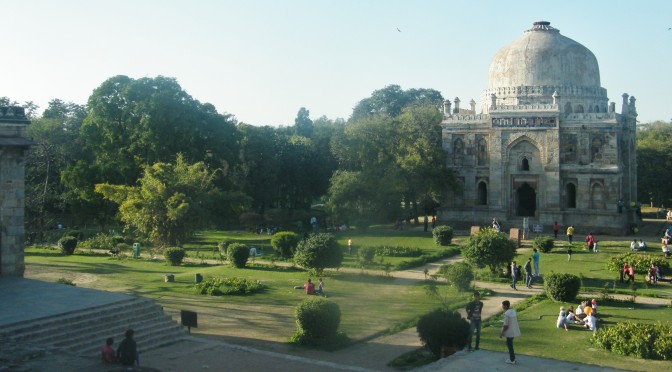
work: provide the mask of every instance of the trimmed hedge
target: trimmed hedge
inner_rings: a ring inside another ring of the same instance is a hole
[[[74,252],[77,246],[78,240],[76,237],[72,236],[65,236],[61,238],[60,238],[58,242],[58,246],[61,252],[66,255],[72,255]]]
[[[443,347],[453,347],[461,350],[466,345],[470,326],[468,322],[455,310],[438,309],[421,317],[416,328],[422,343],[438,357],[441,357],[441,351]]]
[[[259,281],[253,281],[242,278],[220,278],[214,277],[195,285],[196,293],[203,295],[207,294],[212,296],[235,295],[240,295],[256,293],[262,291],[266,286]]]
[[[415,248],[395,246],[379,246],[375,248],[375,254],[380,256],[395,257],[418,257],[423,254],[423,250],[419,248]]]
[[[552,237],[548,236],[539,236],[535,238],[534,238],[533,242],[532,247],[537,249],[539,251],[546,253],[550,252],[554,247],[554,240]]]
[[[250,253],[250,249],[244,244],[240,243],[231,243],[227,248],[227,259],[234,267],[239,268],[244,268],[249,258]]]
[[[294,251],[300,240],[300,236],[296,233],[288,231],[282,231],[284,232],[279,232],[273,235],[271,238],[270,244],[277,253],[279,255],[284,258],[288,258],[293,256]]]
[[[634,356],[647,359],[668,360],[672,360],[672,324],[668,323],[647,324],[630,322],[616,323],[615,325],[598,329],[590,340],[592,344],[603,349],[627,356]]]
[[[622,270],[624,264],[627,263],[634,267],[635,272],[641,274],[646,274],[653,263],[660,269],[663,274],[669,272],[670,267],[668,261],[662,256],[657,256],[649,254],[629,252],[612,257],[606,264],[608,270],[619,272]]]
[[[581,279],[576,275],[565,273],[552,273],[544,277],[544,284],[545,292],[549,298],[555,301],[564,302],[571,302],[575,300],[581,287]]]
[[[185,249],[178,247],[170,247],[165,249],[163,253],[166,260],[169,265],[174,266],[179,266],[182,262],[186,254]]]
[[[295,332],[291,339],[292,342],[303,345],[322,346],[326,346],[338,338],[338,329],[341,319],[341,312],[339,306],[333,302],[321,297],[309,297],[301,302],[295,309],[296,323],[297,327]]]
[[[446,246],[451,244],[453,236],[453,228],[449,226],[438,226],[433,229],[432,233],[434,240],[437,245]]]

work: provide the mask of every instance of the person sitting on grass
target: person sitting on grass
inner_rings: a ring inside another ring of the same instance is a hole
[[[319,281],[317,289],[315,290],[315,294],[317,295],[326,297],[326,295],[324,291],[324,287],[323,280],[322,278],[319,278]]]
[[[304,285],[305,293],[308,295],[314,295],[315,293],[315,287],[310,278],[309,278],[305,284]]]
[[[591,331],[595,331],[597,327],[597,319],[594,314],[591,313],[590,315],[585,318],[584,326]]]
[[[567,319],[567,312],[566,312],[564,307],[560,307],[560,310],[559,315],[556,322],[556,327],[559,328],[564,328],[567,332],[569,329],[568,330]]]

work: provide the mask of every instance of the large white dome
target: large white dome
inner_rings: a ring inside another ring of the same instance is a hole
[[[550,22],[535,22],[533,28],[525,32],[523,36],[498,51],[492,60],[489,70],[488,90],[500,88],[526,86],[585,87],[600,88],[600,82],[599,68],[596,57],[590,50],[575,41],[560,34],[558,30],[550,26]]]

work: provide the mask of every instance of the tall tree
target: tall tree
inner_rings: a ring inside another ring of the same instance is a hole
[[[119,204],[120,219],[130,228],[148,237],[157,244],[163,246],[174,246],[185,242],[196,230],[212,226],[212,219],[216,205],[223,205],[223,195],[214,183],[215,176],[203,162],[188,164],[182,155],[178,155],[175,163],[156,163],[146,168],[138,186],[99,184],[94,189],[107,199]],[[244,198],[240,198],[237,203],[233,200],[229,199],[227,204],[235,208],[230,212],[236,214],[245,208]]]
[[[667,207],[672,206],[672,191],[669,187],[672,182],[672,172],[668,171],[672,168],[672,148],[669,143],[672,143],[672,122],[668,123],[659,121],[652,123],[638,126],[637,131],[637,161],[638,165],[637,169],[638,183],[638,199],[642,201],[651,201],[657,206],[663,205]]]
[[[311,137],[313,132],[313,121],[309,118],[310,113],[305,107],[301,107],[299,111],[295,120],[295,130],[296,134],[302,136],[307,137]]]

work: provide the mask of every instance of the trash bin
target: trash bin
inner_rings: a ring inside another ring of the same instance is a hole
[[[196,273],[195,276],[195,283],[199,283],[202,282],[203,278],[201,274],[200,273]]]
[[[134,243],[133,244],[133,258],[140,258],[141,247],[140,243],[136,243],[138,242]]]

